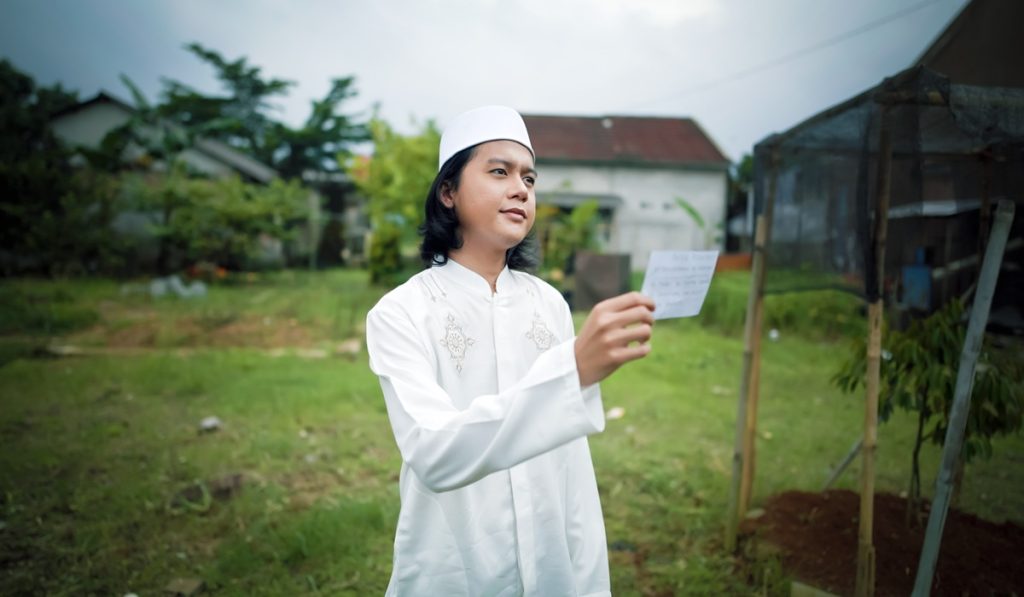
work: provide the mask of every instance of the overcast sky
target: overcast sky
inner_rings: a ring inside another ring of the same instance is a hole
[[[194,40],[233,59],[244,55],[267,75],[294,81],[297,85],[279,103],[282,120],[298,125],[308,114],[310,100],[325,95],[332,77],[355,75],[359,96],[347,106],[366,113],[378,102],[381,115],[401,130],[411,131],[413,120],[435,119],[440,125],[463,110],[496,102],[533,114],[686,116],[695,118],[734,161],[768,134],[785,129],[911,65],[965,4],[966,0],[385,0],[370,1],[284,0],[4,0],[0,5],[0,54],[45,85],[59,81],[87,98],[102,88],[127,100],[130,96],[117,77],[124,72],[155,100],[163,77],[173,78],[210,93],[220,90],[210,69],[182,48]]]

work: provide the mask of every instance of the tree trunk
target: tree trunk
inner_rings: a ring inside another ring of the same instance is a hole
[[[166,232],[173,214],[173,208],[169,205],[165,203],[163,211],[163,219],[164,233],[160,235],[156,265],[157,273],[161,276],[165,276],[170,274],[170,260],[171,244]]]

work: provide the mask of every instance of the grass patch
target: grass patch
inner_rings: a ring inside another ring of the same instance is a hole
[[[86,295],[95,287],[86,283],[80,288],[69,282],[29,281],[25,280],[15,281],[6,280],[0,283],[0,334],[59,334],[90,326],[99,320],[99,314],[79,297],[79,293]]]

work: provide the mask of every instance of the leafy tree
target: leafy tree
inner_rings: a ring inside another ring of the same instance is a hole
[[[210,262],[236,269],[247,269],[257,256],[261,238],[288,239],[294,234],[287,226],[290,220],[305,216],[307,191],[296,182],[276,179],[266,186],[243,183],[237,176],[213,180],[185,176],[180,161],[171,172],[132,176],[129,183],[140,208],[162,211],[163,219],[153,224],[152,229],[167,249],[169,264]]]
[[[938,445],[943,444],[948,426],[959,362],[966,330],[963,304],[953,301],[929,317],[915,321],[904,331],[887,331],[884,337],[888,346],[881,362],[879,397],[879,419],[886,422],[897,408],[917,415],[917,431],[912,453],[912,467],[908,505],[908,520],[916,519],[920,513],[921,487],[919,454],[923,443],[928,440]],[[967,463],[977,456],[991,457],[993,437],[1019,431],[1024,423],[1024,369],[1019,355],[1005,353],[994,347],[987,337],[977,365],[965,438],[963,457]],[[864,384],[866,369],[866,340],[860,339],[854,343],[850,357],[831,381],[845,392],[853,392]]]
[[[175,121],[198,134],[223,141],[250,154],[267,164],[273,163],[267,156],[267,139],[276,123],[268,114],[273,108],[269,98],[286,95],[293,82],[280,79],[261,79],[261,68],[248,65],[244,57],[229,62],[216,52],[193,42],[185,48],[215,69],[217,77],[229,93],[226,97],[207,96],[178,81],[164,79],[165,88],[160,111],[162,116]]]
[[[118,196],[116,185],[108,177],[86,172],[75,172],[69,165],[70,153],[51,132],[49,123],[54,114],[77,103],[77,95],[57,85],[51,87],[39,86],[7,60],[0,60],[0,216],[0,252],[4,274],[31,272],[59,275],[110,268],[120,248],[109,232]]]
[[[322,171],[338,171],[337,154],[347,154],[350,144],[368,140],[369,136],[366,125],[341,112],[342,104],[356,95],[353,77],[335,78],[323,99],[313,101],[309,115],[301,127],[293,128],[274,119],[272,99],[285,95],[294,83],[286,80],[262,77],[261,68],[249,65],[244,57],[230,62],[216,52],[193,42],[185,48],[214,69],[227,94],[223,96],[205,95],[178,81],[165,79],[160,115],[181,125],[196,134],[226,142],[274,168],[286,179],[300,178],[305,170]]]
[[[346,167],[358,189],[368,200],[368,209],[372,233],[369,250],[369,263],[372,283],[392,283],[402,268],[401,257],[401,245],[414,241],[423,219],[423,201],[436,174],[440,134],[433,122],[428,121],[418,133],[406,136],[396,133],[385,121],[375,118],[369,124],[375,152],[369,161],[347,160]]]

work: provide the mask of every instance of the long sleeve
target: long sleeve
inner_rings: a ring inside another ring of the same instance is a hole
[[[603,430],[605,422],[598,385],[580,388],[574,352],[575,341],[571,317],[562,316],[561,325],[567,339],[541,353],[522,378],[504,391],[474,397],[464,409],[457,408],[451,397],[438,383],[433,358],[407,311],[396,301],[383,301],[368,314],[366,332],[371,368],[379,377],[396,441],[402,456],[423,483],[433,491],[449,491],[472,483],[494,472],[506,469],[583,436]]]

